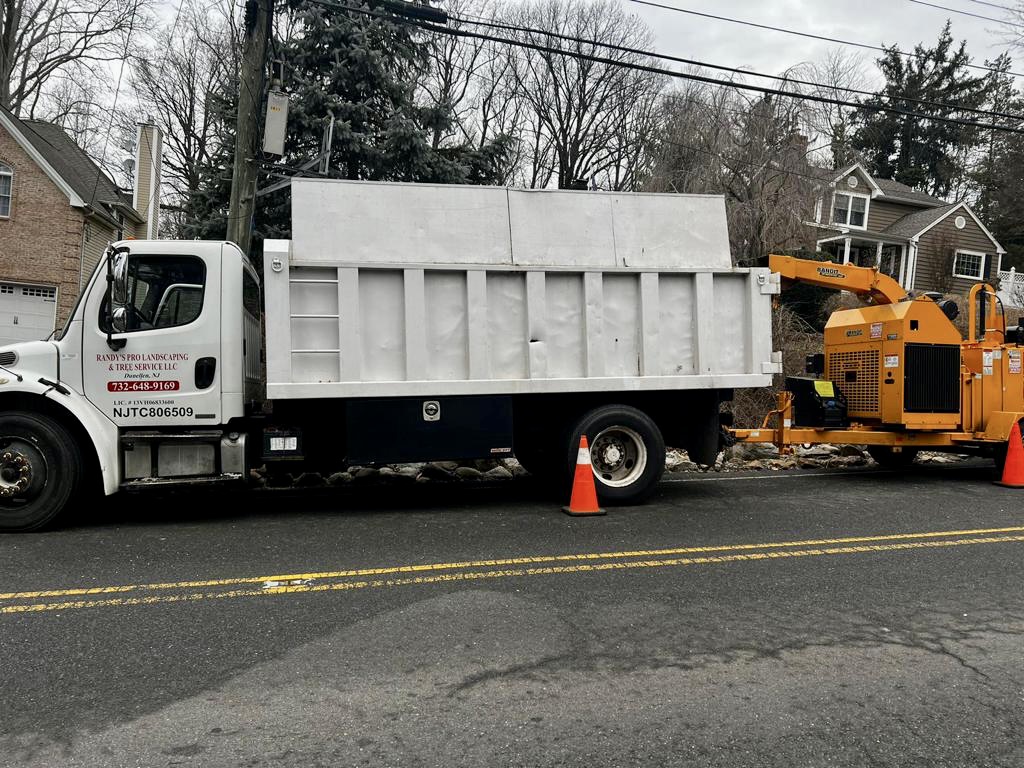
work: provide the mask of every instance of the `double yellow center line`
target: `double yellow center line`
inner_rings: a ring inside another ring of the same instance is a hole
[[[1024,542],[1024,526],[996,528],[922,532],[775,542],[573,554],[543,555],[264,576],[10,592],[0,593],[0,615],[92,608],[135,606],[219,599],[327,592],[517,577],[687,566],[877,552],[900,552],[979,545]]]

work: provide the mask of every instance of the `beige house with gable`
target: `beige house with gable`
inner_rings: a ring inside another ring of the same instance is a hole
[[[0,344],[44,338],[64,323],[109,242],[129,237],[154,238],[158,235],[162,137],[156,125],[138,126],[133,192],[122,191],[58,125],[36,120],[21,120],[0,106]]]
[[[816,242],[818,250],[832,254],[838,262],[876,267],[897,279],[906,290],[966,293],[974,283],[997,278],[1004,249],[965,201],[950,203],[891,180],[872,177],[859,162],[840,170],[812,168],[822,181],[812,224],[819,230]]]

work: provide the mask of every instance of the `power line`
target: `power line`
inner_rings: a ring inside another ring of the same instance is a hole
[[[177,30],[178,25],[182,10],[185,0],[179,0],[175,15],[167,41],[167,47],[155,82],[161,82],[165,68],[172,52],[172,43]]]
[[[912,57],[919,57],[918,53],[910,53],[897,49],[840,39],[743,20],[696,11],[663,4],[649,0],[630,0],[630,2],[662,9],[761,29],[828,42],[887,53],[893,50],[901,56]],[[968,68],[990,72],[1000,72],[990,67],[967,63]],[[1024,77],[1024,73],[1007,72],[1005,73],[1016,77]]]
[[[1017,12],[1019,9],[1009,6],[997,3],[989,2],[986,0],[968,0],[969,2],[973,2],[977,4],[1014,12]]]
[[[116,113],[118,99],[126,62],[128,57],[126,53],[121,62],[113,100],[110,112],[110,117],[101,155],[100,166],[97,172],[89,202],[90,206],[94,203],[102,169],[106,162],[106,152]],[[133,5],[127,34],[125,42],[125,51],[129,50],[139,3]]]
[[[315,4],[348,12],[353,12],[404,23],[437,33],[484,40],[567,57],[675,78],[761,93],[766,96],[780,96],[819,103],[824,103],[869,111],[882,112],[925,120],[1018,134],[1024,133],[1024,129],[983,122],[925,114],[883,105],[870,105],[811,94],[803,94],[787,90],[722,80],[692,73],[686,73],[646,64],[624,62],[606,57],[519,40],[433,24],[415,19],[403,19],[376,11],[344,5],[326,0],[310,0]],[[601,48],[602,42],[580,39],[587,44]],[[476,22],[451,16],[453,21],[470,24]],[[648,53],[649,58],[658,58],[658,54]],[[517,28],[521,31],[529,33],[528,29]]]
[[[1018,23],[1010,22],[959,9],[947,7],[922,0],[908,0],[909,2],[929,7],[962,15],[1015,27],[1024,28],[1024,25]]]
[[[755,169],[762,169],[765,165],[733,158],[710,150],[689,146],[663,137],[657,140],[664,144],[713,156],[732,165],[743,165]],[[707,110],[711,110],[728,113],[739,116],[749,116],[749,110],[732,107],[721,104],[710,104],[687,94],[679,94],[678,98],[693,106]],[[817,183],[824,183],[821,177],[788,169],[772,166],[777,173],[795,176]],[[452,62],[453,67],[458,70],[464,75],[471,76],[472,72],[458,63]],[[806,155],[826,148],[828,144],[809,148]],[[453,21],[464,22],[466,19],[452,18]],[[471,18],[486,21],[483,17],[475,16]],[[528,53],[525,51],[512,51],[509,53]]]
[[[748,116],[750,111],[727,106],[723,104],[710,104],[695,98],[691,95],[678,94],[678,97],[687,103],[708,110],[716,110],[720,112],[726,112],[736,115]],[[760,168],[764,165],[727,157],[704,149],[689,146],[664,138],[659,138],[659,142],[686,149],[712,155],[730,163],[745,165],[752,168]],[[818,177],[795,171],[774,167],[777,172],[796,176],[820,183],[822,179]],[[448,16],[450,20],[460,23],[480,21],[490,23],[483,17],[474,15],[469,19]],[[464,76],[472,76],[474,73],[457,62],[451,61],[450,65]],[[825,149],[828,145],[822,145],[808,149],[808,155],[813,151]],[[388,19],[393,17],[382,14],[369,14]],[[559,37],[567,37],[554,33],[541,33]],[[513,54],[527,52],[509,51]],[[608,46],[609,44],[602,43],[599,45]],[[530,29],[525,26],[520,29]],[[326,3],[317,3],[323,5]]]
[[[406,23],[429,31],[456,36],[485,40],[573,58],[682,79],[761,93],[768,96],[775,95],[869,111],[884,112],[934,121],[1013,133],[1024,133],[1024,130],[995,124],[920,113],[883,105],[866,105],[862,103],[724,80],[638,63],[630,63],[601,56],[523,41],[422,22],[417,19],[406,19],[373,10],[344,5],[328,0],[309,0],[320,6]],[[481,22],[449,15],[449,20],[463,24],[497,27],[513,31],[563,39],[591,46],[618,49],[651,58],[673,58],[653,52],[617,46],[597,41],[496,22]],[[1015,120],[1021,119],[1020,115],[974,110],[986,116],[1005,116]]]
[[[452,21],[490,28],[518,32],[524,32],[574,43],[597,46],[612,50],[660,59],[668,61],[745,75],[752,75],[757,77],[850,94],[870,97],[880,95],[874,92],[842,86],[826,84],[779,75],[771,75],[751,70],[710,63],[608,43],[583,39],[575,36],[488,20],[477,16],[472,19],[449,16]],[[998,117],[1014,120],[1024,119],[1024,115],[974,108],[951,103],[904,96],[881,95],[883,98],[908,102],[923,106],[936,107],[991,117]]]
[[[729,165],[740,165],[759,170],[769,169],[778,174],[798,177],[819,184],[829,184],[832,177],[817,176],[790,169],[781,168],[767,163],[755,163],[751,161],[734,158],[712,150],[695,147],[670,139],[662,139],[662,142],[670,146],[714,157]]]

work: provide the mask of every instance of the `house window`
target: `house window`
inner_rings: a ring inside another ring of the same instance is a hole
[[[976,280],[984,279],[985,254],[980,252],[966,251],[957,251],[954,259],[953,276]]]
[[[13,168],[0,162],[0,218],[6,218],[10,216],[12,196]]]
[[[834,194],[832,219],[834,224],[855,228],[866,229],[866,224],[869,196],[837,192]]]

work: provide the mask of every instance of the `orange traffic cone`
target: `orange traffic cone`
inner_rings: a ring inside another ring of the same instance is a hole
[[[570,503],[568,507],[563,507],[564,512],[572,516],[602,515],[606,512],[599,507],[587,438],[582,436],[580,442]]]
[[[1019,424],[1014,422],[1008,442],[1002,477],[996,484],[1006,487],[1015,488],[1024,488],[1024,447]]]

